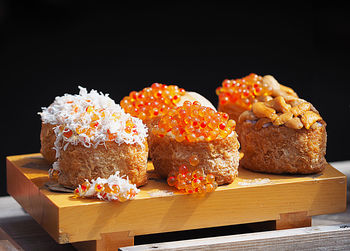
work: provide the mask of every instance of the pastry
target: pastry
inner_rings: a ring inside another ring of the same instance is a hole
[[[238,133],[240,137],[241,150],[244,154],[240,164],[245,168],[255,171],[271,173],[294,173],[303,174],[316,173],[322,171],[325,166],[326,143],[327,139],[326,124],[316,109],[307,101],[297,98],[287,99],[281,96],[278,96],[273,99],[268,101],[254,103],[251,110],[243,112],[239,118],[239,128]]]
[[[165,178],[178,172],[180,166],[185,165],[190,173],[198,170],[204,174],[213,174],[218,185],[231,183],[238,174],[239,154],[238,150],[239,146],[235,130],[235,120],[229,120],[227,113],[217,112],[211,108],[203,106],[198,102],[185,101],[182,106],[175,108],[169,110],[167,114],[160,119],[149,134],[153,135],[151,144],[154,147],[150,148],[151,158],[156,171],[158,172],[160,176]]]
[[[54,124],[47,123],[43,123],[42,122],[40,135],[41,147],[40,151],[43,156],[49,163],[49,164],[53,164],[56,160],[56,152],[54,149],[54,144],[56,137],[53,128],[58,125]]]
[[[53,163],[53,168],[50,174],[57,174],[59,183],[65,186],[72,187],[76,187],[85,181],[99,178],[107,178],[119,171],[121,177],[128,178],[131,183],[140,186],[147,182],[147,156],[148,152],[147,137],[147,129],[140,119],[132,117],[130,114],[126,114],[121,107],[107,96],[93,90],[88,94],[85,88],[80,88],[80,95],[66,95],[56,98],[55,102],[48,108],[43,108],[42,116],[44,124],[57,125],[52,128],[55,135],[54,148],[56,155],[57,161]]]
[[[54,144],[56,137],[53,129],[57,126],[64,123],[65,119],[75,112],[78,108],[79,103],[83,102],[85,100],[89,100],[94,108],[104,109],[116,103],[106,95],[99,94],[96,90],[91,90],[89,94],[85,88],[79,86],[80,93],[77,95],[66,94],[62,96],[56,97],[53,103],[48,107],[42,107],[42,112],[37,113],[41,116],[42,124],[40,136],[41,143],[41,147],[40,151],[44,158],[51,164],[57,160]]]

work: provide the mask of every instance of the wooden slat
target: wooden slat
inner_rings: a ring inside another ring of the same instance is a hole
[[[257,233],[234,235],[218,237],[189,240],[141,245],[130,247],[125,247],[118,249],[122,251],[138,251],[153,250],[164,251],[171,250],[175,251],[186,250],[349,250],[350,244],[350,224],[345,225],[311,227],[282,230],[270,231]]]
[[[6,250],[10,251],[14,250],[19,251],[23,251],[23,250],[4,230],[0,227],[0,250]]]
[[[307,211],[302,211],[304,212],[296,212],[290,213],[280,214],[280,219],[275,221],[275,229],[278,230],[294,228],[303,227],[307,227],[311,226],[311,222],[312,222],[311,216],[309,216]]]

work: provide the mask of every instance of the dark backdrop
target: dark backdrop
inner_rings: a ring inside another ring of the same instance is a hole
[[[48,106],[56,96],[66,93],[78,93],[78,85],[108,93],[118,102],[132,90],[139,90],[155,82],[178,85],[186,89],[200,92],[216,105],[217,101],[215,90],[225,78],[240,78],[252,72],[262,75],[271,73],[282,83],[291,87],[303,98],[313,103],[327,123],[328,138],[327,161],[350,159],[348,147],[350,118],[348,92],[349,69],[350,19],[347,8],[334,2],[325,5],[306,3],[301,5],[279,4],[258,4],[251,2],[228,4],[197,1],[186,3],[163,1],[156,3],[145,1],[140,4],[133,1],[129,4],[107,4],[102,1],[61,1],[57,0],[27,1],[0,1],[0,62],[1,104],[0,111],[2,135],[0,177],[0,195],[6,194],[5,156],[37,152],[40,148],[40,118],[37,114],[43,106]]]

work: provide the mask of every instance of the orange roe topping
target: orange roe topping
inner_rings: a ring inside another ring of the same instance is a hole
[[[174,85],[170,85],[168,86],[163,84],[155,83],[150,87],[144,88],[143,90],[138,92],[134,91],[130,92],[129,96],[124,97],[120,104],[124,111],[131,114],[132,116],[140,118],[142,120],[159,116],[166,114],[169,109],[175,107],[180,100],[181,96],[185,94],[185,90]]]
[[[254,102],[256,97],[260,96],[264,96],[271,95],[271,89],[267,85],[262,82],[263,77],[256,74],[252,73],[245,77],[240,79],[230,80],[227,79],[223,81],[222,86],[216,89],[216,93],[219,97],[219,101],[222,106],[228,103],[232,103],[240,106],[245,109],[249,110]]]
[[[170,109],[168,113],[160,119],[157,126],[153,129],[153,133],[159,137],[163,137],[168,134],[170,136],[174,137],[176,141],[181,142],[185,140],[191,142],[210,141],[227,137],[235,129],[236,123],[234,120],[229,120],[229,116],[225,113],[220,112],[216,112],[211,108],[199,105],[201,104],[196,101],[192,103],[189,101],[185,101],[183,106],[172,109]],[[195,158],[192,163],[196,163]]]
[[[172,186],[176,188],[181,191],[188,193],[188,194],[199,193],[213,192],[218,186],[215,180],[215,176],[212,174],[205,174],[202,169],[198,169],[192,172],[189,172],[186,166],[183,165],[179,167],[179,172],[176,174],[171,174],[167,179],[168,186]]]

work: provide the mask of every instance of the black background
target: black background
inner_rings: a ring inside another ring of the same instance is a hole
[[[40,118],[37,114],[43,106],[48,106],[56,96],[78,92],[78,85],[108,93],[117,103],[132,90],[139,90],[156,82],[167,84],[176,84],[183,88],[201,93],[216,105],[217,101],[215,90],[225,78],[240,78],[252,72],[262,75],[271,74],[281,83],[290,86],[303,98],[314,104],[327,123],[328,138],[327,161],[349,160],[349,140],[350,110],[348,94],[349,71],[350,21],[349,9],[335,1],[322,5],[306,1],[302,4],[289,4],[283,1],[278,4],[248,2],[240,3],[223,3],[195,1],[184,3],[166,1],[154,2],[149,1],[124,3],[97,1],[60,1],[56,0],[28,1],[0,1],[0,66],[1,100],[0,115],[2,140],[1,144],[0,195],[6,195],[5,156],[38,152],[40,148]]]

